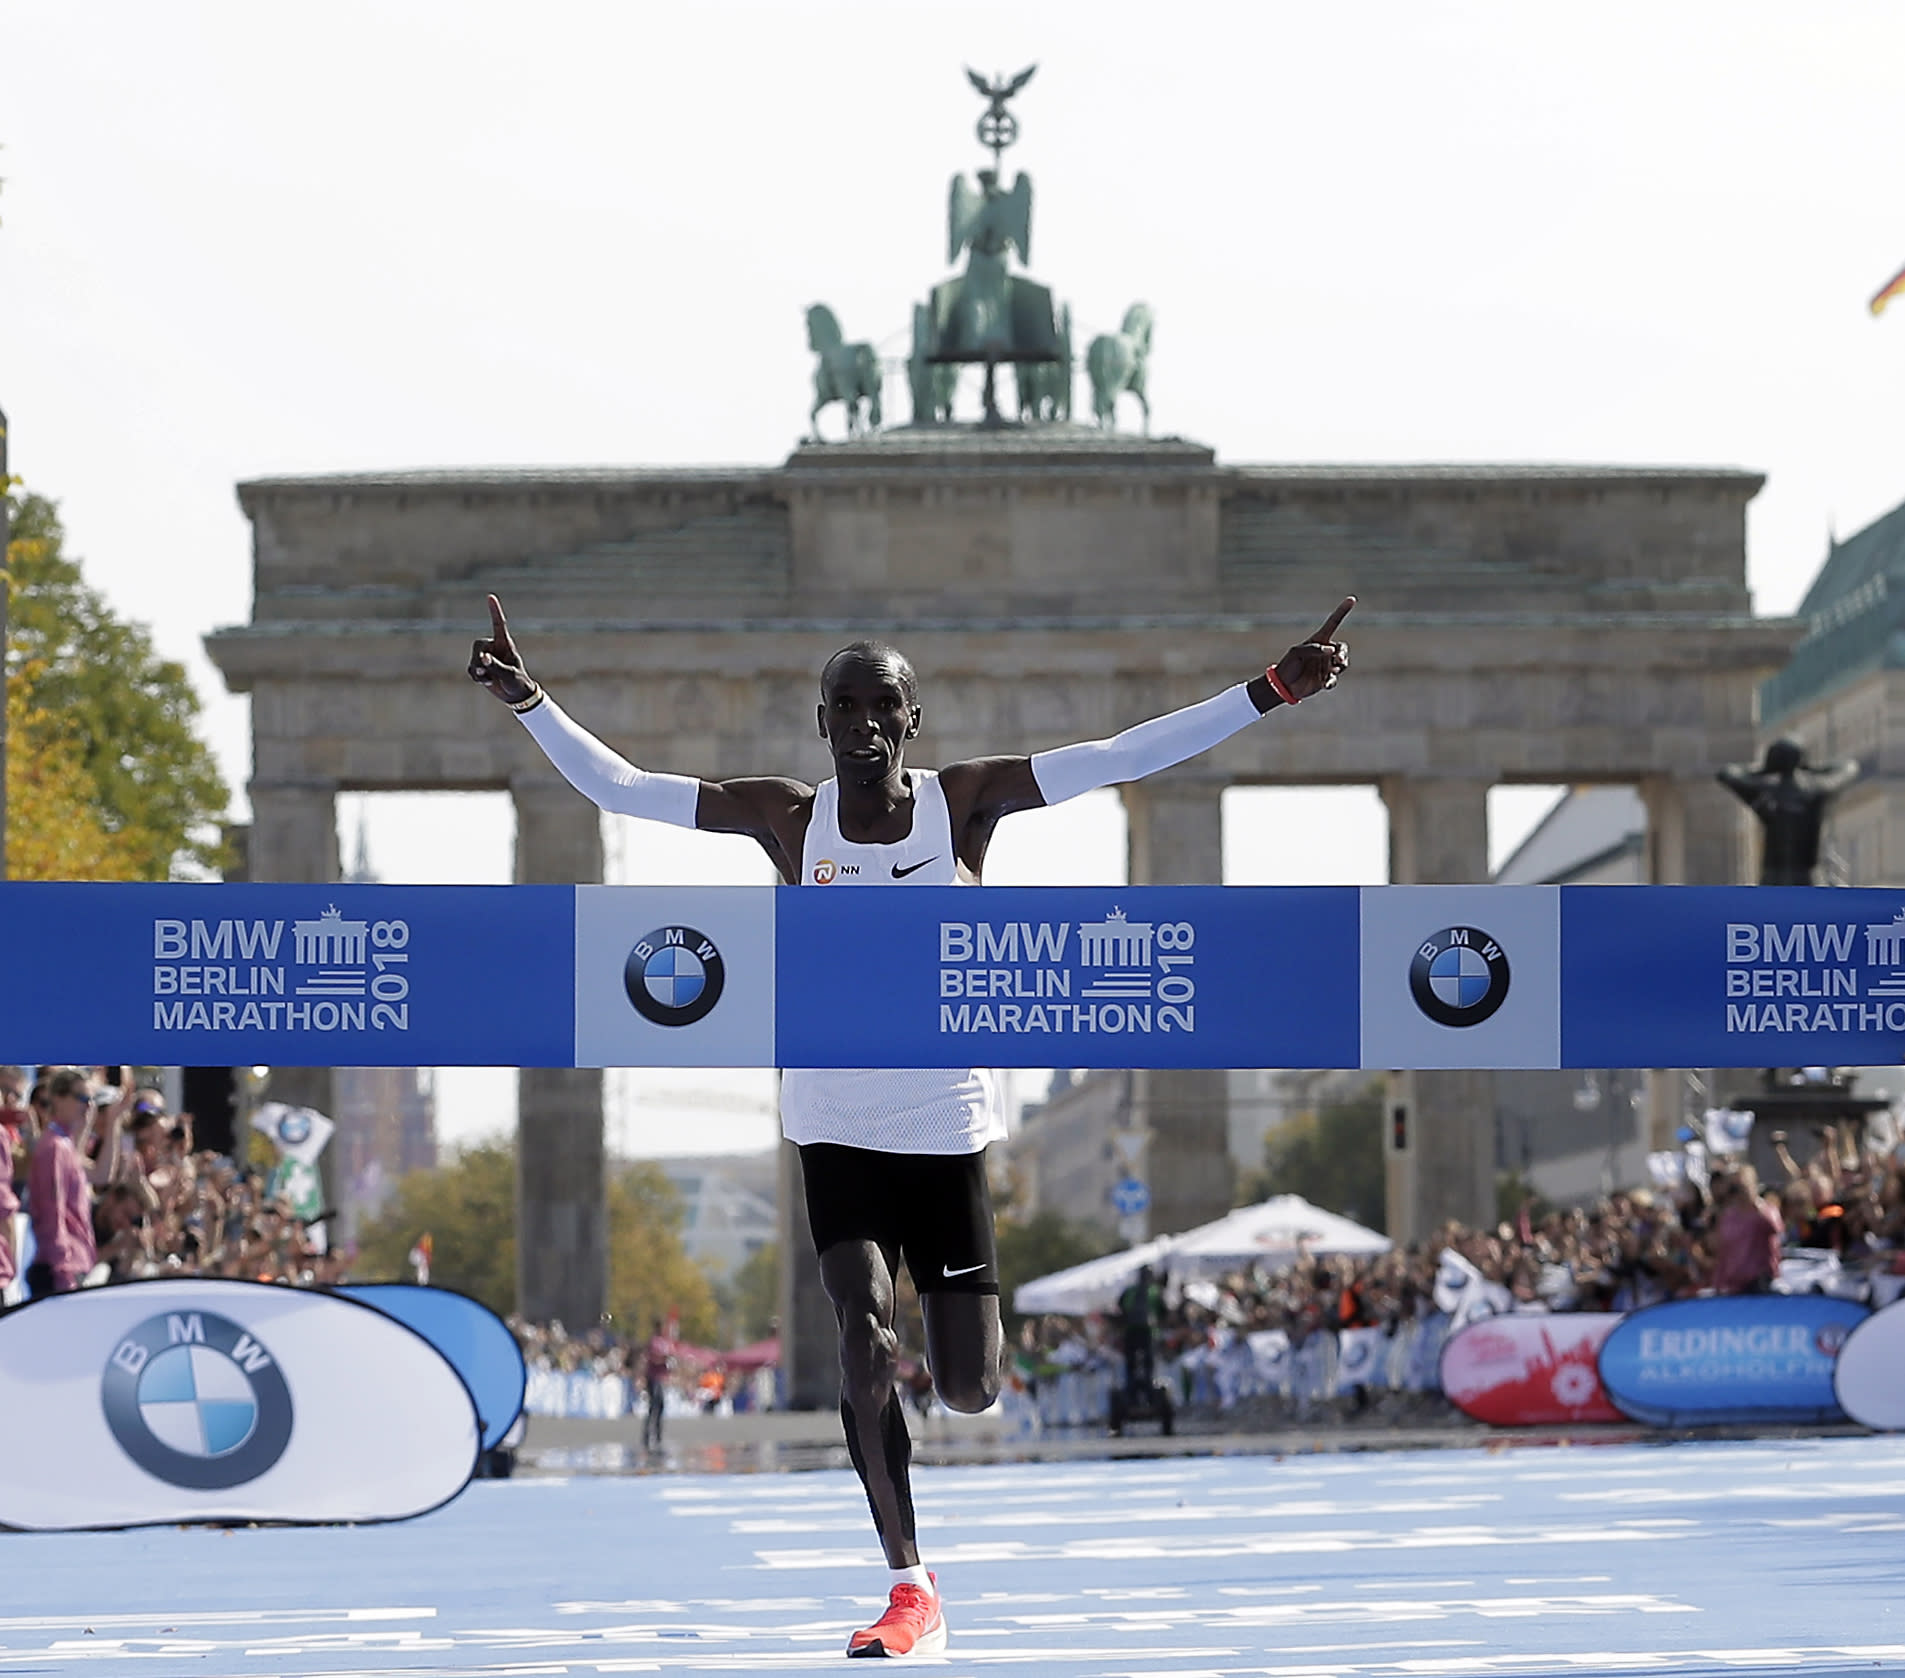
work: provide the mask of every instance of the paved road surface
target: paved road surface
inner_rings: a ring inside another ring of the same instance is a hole
[[[919,1474],[924,1540],[947,1594],[953,1642],[939,1672],[1059,1674],[1066,1678],[1462,1678],[1463,1674],[1852,1674],[1905,1668],[1905,1438],[1788,1441],[945,1467]],[[841,1669],[845,1634],[871,1617],[884,1593],[859,1490],[849,1474],[543,1478],[478,1484],[437,1516],[394,1528],[0,1536],[0,1678],[22,1673],[248,1675],[716,1673]]]

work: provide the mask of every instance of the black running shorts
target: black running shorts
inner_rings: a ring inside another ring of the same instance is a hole
[[[947,1291],[997,1295],[1000,1287],[985,1152],[955,1155],[900,1154],[827,1143],[799,1145],[810,1228],[818,1253],[844,1241],[872,1241],[881,1247],[890,1269],[896,1270],[902,1255],[917,1292]]]

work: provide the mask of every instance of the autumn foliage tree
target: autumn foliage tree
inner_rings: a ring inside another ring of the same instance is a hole
[[[516,1309],[515,1147],[512,1141],[499,1138],[462,1149],[446,1166],[406,1174],[386,1211],[362,1232],[356,1274],[365,1279],[398,1279],[408,1276],[408,1253],[426,1231],[432,1237],[432,1283],[466,1292],[505,1316]],[[717,1336],[717,1313],[713,1289],[705,1272],[689,1258],[681,1242],[682,1205],[670,1181],[652,1161],[625,1166],[609,1180],[608,1197],[611,1327],[628,1338],[644,1338],[655,1319],[678,1315],[682,1337],[706,1345]],[[568,1324],[573,1333],[592,1326]]]
[[[69,555],[55,504],[43,496],[9,491],[7,682],[7,859],[10,878],[165,880],[181,868],[213,869],[220,858],[217,823],[227,807],[227,791],[210,748],[196,732],[202,705],[182,665],[159,656],[146,626],[119,618]]]

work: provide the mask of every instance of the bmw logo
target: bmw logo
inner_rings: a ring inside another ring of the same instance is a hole
[[[101,1399],[106,1422],[119,1445],[140,1468],[170,1485],[197,1490],[224,1490],[253,1481],[277,1464],[292,1436],[293,1408],[289,1388],[274,1357],[255,1336],[227,1318],[207,1312],[179,1311],[152,1317],[129,1332],[115,1345],[102,1376]]]
[[[623,984],[636,1011],[655,1024],[671,1027],[691,1025],[707,1016],[719,1001],[724,985],[724,967],[719,950],[704,934],[691,927],[675,925],[655,929],[636,942],[625,963]]]
[[[300,1110],[293,1110],[283,1115],[278,1126],[278,1135],[280,1142],[289,1147],[297,1147],[309,1140],[312,1132],[312,1124],[308,1113]]]
[[[1419,1009],[1432,1021],[1451,1027],[1470,1027],[1489,1019],[1505,1001],[1511,984],[1507,954],[1489,934],[1474,927],[1458,926],[1444,928],[1419,944],[1409,969],[1410,990]]]

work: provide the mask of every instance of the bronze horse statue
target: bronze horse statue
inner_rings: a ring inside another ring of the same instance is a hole
[[[1054,362],[1019,362],[1015,372],[1020,420],[1045,423],[1069,421],[1072,413],[1073,368],[1070,307],[1066,305],[1059,311],[1058,330],[1060,359]]]
[[[913,407],[912,424],[916,426],[950,424],[959,369],[957,364],[933,363],[927,359],[931,336],[931,312],[927,306],[915,304],[914,308],[913,344],[907,367]]]
[[[1093,340],[1087,352],[1087,368],[1092,385],[1094,413],[1101,428],[1115,428],[1115,412],[1118,395],[1128,390],[1139,400],[1143,414],[1144,436],[1149,434],[1150,416],[1145,386],[1146,368],[1153,330],[1153,316],[1148,306],[1140,301],[1127,310],[1119,333],[1102,335]]]
[[[818,303],[807,310],[809,348],[819,357],[814,373],[815,399],[809,415],[815,441],[821,441],[817,417],[824,407],[837,400],[845,406],[848,437],[855,438],[882,425],[882,368],[871,343],[847,343],[832,310]],[[862,402],[868,407],[864,421],[861,414]]]

